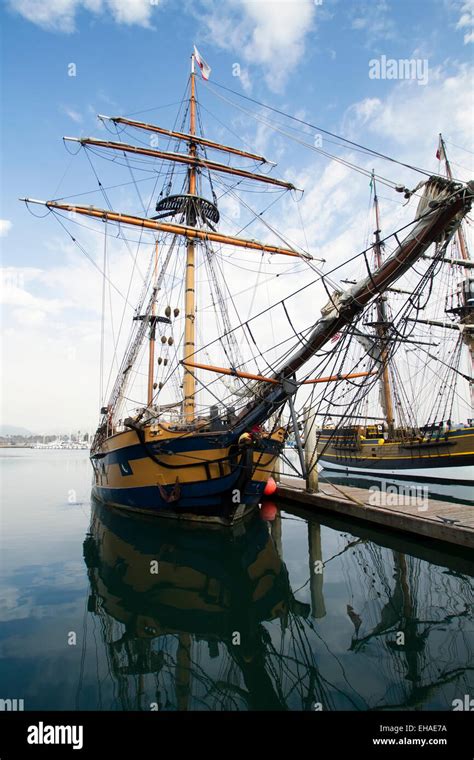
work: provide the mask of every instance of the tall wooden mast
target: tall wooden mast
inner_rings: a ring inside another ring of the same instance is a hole
[[[153,297],[150,323],[149,346],[148,386],[147,401],[149,407],[153,402],[154,368],[155,345],[156,333],[156,308],[158,261],[158,241],[156,241],[155,246],[153,277],[153,288],[152,297]]]
[[[387,319],[386,296],[382,295],[376,300],[377,320],[377,332],[381,346],[382,376],[381,375],[383,411],[387,423],[389,435],[393,434],[394,421],[393,402],[390,383],[389,360],[387,341],[388,336],[387,331],[388,324]],[[380,238],[380,224],[379,209],[375,178],[374,172],[372,172],[372,180],[374,195],[374,204],[376,224],[374,250],[376,269],[380,268],[383,262]]]
[[[192,358],[195,351],[195,244],[193,239],[188,239],[187,244],[185,275],[185,326],[183,359]],[[195,393],[196,381],[193,371],[185,367],[183,379],[183,413],[186,422],[192,422],[195,415]],[[190,93],[190,121],[189,132],[192,138],[196,132],[195,68],[194,53],[191,58]],[[188,195],[196,195],[196,166],[190,165],[188,172]],[[195,204],[188,203],[187,226],[196,226]],[[197,147],[195,141],[189,140],[189,154],[192,158],[196,158]]]

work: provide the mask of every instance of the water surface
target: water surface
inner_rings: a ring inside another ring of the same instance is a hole
[[[421,542],[329,517],[308,517],[287,508],[277,513],[272,503],[233,530],[180,526],[162,519],[140,518],[90,503],[91,472],[86,451],[1,450],[2,484],[0,608],[0,698],[24,699],[25,709],[151,710],[283,710],[452,709],[452,701],[474,693],[473,558],[454,547],[442,552]]]

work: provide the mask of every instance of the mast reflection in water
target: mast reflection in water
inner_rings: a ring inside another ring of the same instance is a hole
[[[90,530],[83,545],[90,586],[86,626],[93,626],[96,634],[83,639],[97,648],[100,705],[92,705],[80,678],[76,699],[76,707],[136,710],[207,710],[452,709],[452,700],[473,692],[472,640],[472,560],[455,553],[440,554],[415,544],[408,546],[396,538],[357,528],[358,538],[335,520],[329,527],[269,508],[262,511],[275,519],[267,523],[259,513],[232,529],[141,519],[94,503]],[[338,550],[331,556],[322,556],[322,533],[339,531]],[[308,542],[308,554],[301,553],[301,541]],[[283,558],[283,544],[288,555],[288,570]]]

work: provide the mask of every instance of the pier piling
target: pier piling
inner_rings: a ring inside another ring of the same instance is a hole
[[[304,413],[304,429],[305,439],[304,446],[306,469],[306,490],[310,493],[317,492],[319,487],[318,482],[317,457],[316,446],[316,421],[314,412],[308,407]]]

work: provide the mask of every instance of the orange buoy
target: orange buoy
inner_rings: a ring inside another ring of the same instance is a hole
[[[266,501],[261,504],[260,515],[262,519],[270,522],[274,520],[277,514],[278,509],[274,502],[270,501]]]
[[[277,490],[277,485],[273,477],[269,477],[266,484],[263,492],[265,496],[272,496]]]

